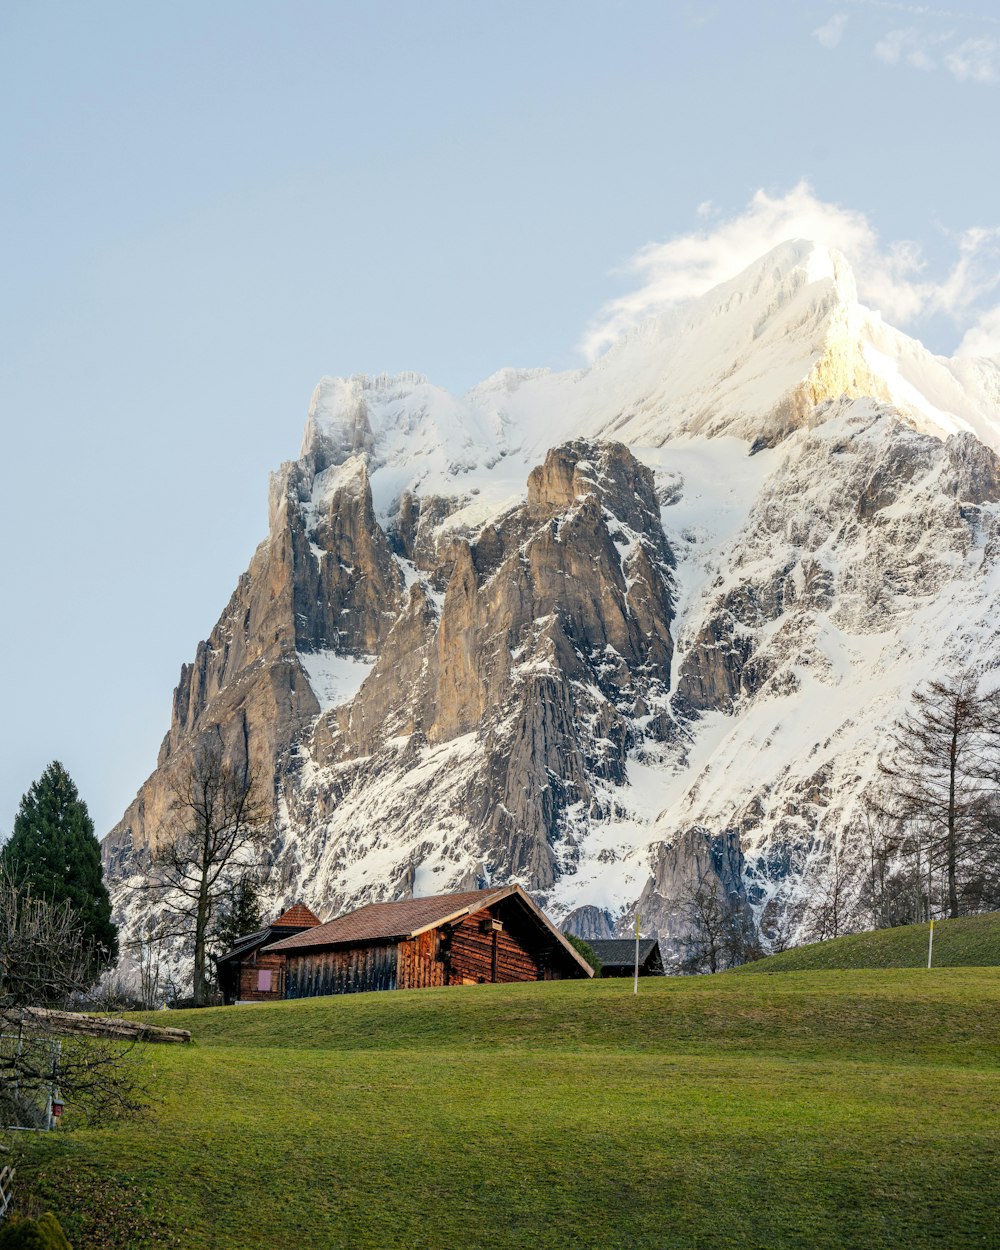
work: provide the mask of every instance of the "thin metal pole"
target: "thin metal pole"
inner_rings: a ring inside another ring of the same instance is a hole
[[[635,939],[635,959],[634,982],[634,995],[638,994],[639,964],[640,919],[638,911],[636,916]]]
[[[931,919],[932,897],[932,860],[930,854],[928,855],[927,876],[927,902],[928,918]]]
[[[933,938],[934,934],[934,921],[932,917],[930,921],[927,968],[931,970],[932,964]]]
[[[19,1017],[15,1062],[15,1070],[13,1086],[15,1099],[19,1096],[20,1088],[21,1060],[24,1016],[24,1010],[22,1007]]]

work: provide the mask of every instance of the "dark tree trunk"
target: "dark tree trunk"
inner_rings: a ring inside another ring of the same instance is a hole
[[[958,918],[959,912],[957,885],[957,785],[958,753],[960,726],[959,705],[956,701],[949,755],[949,794],[947,840],[947,870],[949,918]]]

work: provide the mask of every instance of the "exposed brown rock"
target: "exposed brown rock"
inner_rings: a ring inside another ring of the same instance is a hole
[[[269,538],[259,546],[211,636],[198,646],[193,664],[184,665],[174,694],[171,725],[159,752],[158,766],[104,844],[105,861],[123,871],[122,854],[152,849],[169,833],[168,801],[171,775],[185,767],[189,752],[209,735],[221,739],[228,759],[249,762],[278,783],[292,747],[321,710],[296,654],[322,648],[363,655],[380,649],[403,599],[403,577],[374,518],[370,487],[363,461],[355,460],[329,471],[337,476],[328,493],[322,493],[322,480],[308,465],[317,462],[315,453],[309,462],[287,465],[271,479]],[[321,503],[314,508],[311,498],[318,479]]]

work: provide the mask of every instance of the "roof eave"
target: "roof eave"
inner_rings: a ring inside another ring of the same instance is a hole
[[[402,935],[400,940],[411,940],[425,933],[443,925],[476,913],[490,906],[515,892],[518,887],[510,886],[500,888],[475,902],[453,912],[437,918],[432,921],[418,927],[409,933]]]
[[[513,887],[530,905],[562,947],[584,971],[588,978],[592,978],[596,975],[593,968],[556,927],[520,886]]]
[[[584,971],[588,977],[593,978],[595,974],[594,969],[575,949],[552,923],[527,892],[518,883],[500,888],[485,897],[450,915],[442,917],[415,930],[406,937],[410,939],[442,925],[482,910],[510,896],[517,895],[557,940],[562,947]]]
[[[211,957],[216,964],[223,963],[241,956],[251,951],[261,949],[261,945],[266,939],[266,931],[264,931],[258,936],[255,935],[255,940],[247,941],[245,945],[239,945],[231,949],[223,954]]]
[[[272,952],[287,953],[298,950],[314,950],[326,948],[355,946],[376,943],[388,943],[406,940],[409,935],[401,934],[326,940],[309,943],[299,943],[295,945],[285,945],[292,942],[292,938],[283,939],[279,942],[262,948],[264,952]],[[304,932],[313,933],[314,929],[309,929]]]

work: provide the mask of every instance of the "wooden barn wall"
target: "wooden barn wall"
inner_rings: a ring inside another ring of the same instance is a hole
[[[293,950],[287,955],[286,998],[297,998],[378,990],[388,990],[397,988],[397,948],[394,942],[296,954]]]
[[[413,939],[399,943],[397,982],[399,988],[421,988],[448,985],[446,964],[442,958],[442,935],[440,930],[434,930],[420,935]]]
[[[279,954],[263,954],[259,952],[250,956],[240,963],[238,997],[240,1001],[270,1001],[282,998],[284,994],[285,957]],[[258,990],[258,971],[271,971],[271,991]]]
[[[549,944],[519,908],[501,903],[488,911],[482,911],[469,916],[451,931],[450,939],[445,942],[449,984],[464,984],[496,981],[502,983],[542,979],[546,976],[544,949]],[[503,922],[503,928],[496,933],[496,962],[495,979],[493,965],[494,932],[483,927],[495,915]]]

